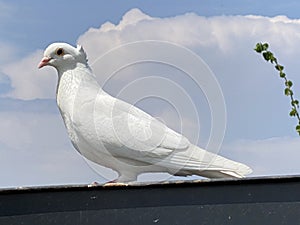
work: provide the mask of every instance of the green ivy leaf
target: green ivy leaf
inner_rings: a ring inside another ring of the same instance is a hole
[[[266,61],[270,61],[272,56],[272,53],[268,51],[267,52],[263,52],[263,56]]]
[[[284,66],[278,64],[275,66],[276,70],[281,71],[284,69]]]
[[[292,116],[296,116],[297,111],[296,110],[294,107],[290,112],[289,115]]]
[[[277,65],[277,59],[274,57],[272,53],[271,54],[271,60],[270,58],[271,63],[274,63],[274,61]]]
[[[268,47],[269,47],[268,43],[264,43],[263,45],[262,43],[262,47],[263,51],[267,51]]]
[[[297,100],[293,100],[291,103],[292,106],[299,108],[299,101]]]
[[[293,93],[291,89],[289,88],[285,88],[284,93],[286,96],[290,96],[294,94]]]
[[[293,84],[292,81],[289,80],[285,82],[286,87],[291,88]]]
[[[261,43],[257,43],[255,49],[254,49],[257,53],[261,53],[263,50],[263,44]]]
[[[280,71],[280,76],[281,78],[285,78],[286,76],[286,74],[284,72]]]
[[[270,61],[271,63],[275,63],[273,62],[277,63],[277,59],[274,57],[273,53],[269,51],[266,51],[262,53],[263,56],[266,61]]]
[[[267,51],[268,47],[269,47],[268,43],[263,43],[265,44],[259,43],[257,43],[255,49],[254,50],[258,53],[262,53],[263,51]]]
[[[289,88],[285,88],[284,91],[284,93],[287,97],[289,94]]]
[[[296,131],[300,134],[300,126],[299,123],[296,127]]]

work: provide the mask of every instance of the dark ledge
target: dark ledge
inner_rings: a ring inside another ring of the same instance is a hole
[[[300,224],[300,176],[285,176],[283,177],[268,177],[237,179],[200,180],[195,181],[152,183],[132,183],[125,186],[82,185],[16,188],[12,189],[0,189],[0,224],[44,224],[73,224],[109,224],[168,224],[173,225],[178,224],[244,224]]]

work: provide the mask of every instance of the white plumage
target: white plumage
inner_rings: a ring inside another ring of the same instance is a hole
[[[140,173],[149,172],[165,172],[181,176],[198,175],[211,178],[234,177],[240,178],[252,172],[248,166],[208,152],[190,143],[187,138],[172,130],[162,123],[136,107],[113,97],[103,91],[97,82],[95,77],[87,63],[87,58],[86,54],[81,46],[74,47],[65,43],[53,43],[47,47],[44,53],[44,57],[40,63],[39,68],[48,65],[55,67],[58,71],[57,102],[70,138],[75,148],[88,159],[94,162],[117,171],[119,175],[117,181],[122,182],[134,181]]]

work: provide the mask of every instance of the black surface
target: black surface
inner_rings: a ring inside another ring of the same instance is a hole
[[[75,186],[43,187],[7,190],[0,190],[0,224],[44,224],[73,224],[91,224],[129,224],[133,225],[162,224],[178,225],[203,224],[244,224],[300,224],[300,177],[282,177],[280,178],[263,178],[235,180],[227,180],[196,182],[138,185],[105,187],[101,186],[90,187],[86,186]]]

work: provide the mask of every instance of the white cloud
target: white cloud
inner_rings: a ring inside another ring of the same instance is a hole
[[[0,53],[1,57],[0,62],[0,67],[6,64],[11,63],[14,59],[15,61],[18,52],[16,48],[10,44],[6,42],[0,41],[0,47],[1,51]]]
[[[101,26],[100,30],[103,32],[107,32],[115,30],[120,30],[126,29],[127,26],[134,26],[141,22],[141,21],[145,21],[152,20],[153,18],[145,14],[138,9],[136,8],[135,8],[131,10],[123,16],[121,21],[120,22],[117,26],[109,22],[107,22],[102,25]]]
[[[18,112],[0,112],[0,170],[5,172],[0,173],[0,187],[18,186],[39,185],[74,183],[90,183],[96,181],[101,182],[102,178],[93,172],[71,145],[66,133],[62,120],[58,114],[54,114],[42,113],[42,114]]]
[[[0,84],[8,84],[9,82],[8,77],[1,73],[0,74]]]
[[[300,147],[300,141],[299,137],[278,137],[274,138],[265,139],[257,140],[238,140],[224,145],[222,152],[228,156],[236,160],[239,160],[249,165],[253,170],[252,176],[263,175],[285,175],[300,174],[300,168],[299,161],[300,153],[299,151]]]
[[[8,76],[11,81],[12,91],[5,96],[26,100],[38,98],[54,98],[55,96],[56,82],[57,78],[56,73],[53,68],[46,68],[42,70],[38,70],[37,66],[43,55],[42,51],[38,50],[24,58],[19,60],[16,62],[3,66],[2,72]]]
[[[109,22],[105,23],[99,28],[91,28],[84,34],[80,36],[78,42],[84,45],[88,51],[91,59],[95,58],[120,44],[140,40],[149,40],[149,39],[170,41],[193,49],[201,47],[206,47],[219,48],[222,52],[235,51],[240,48],[239,44],[248,42],[256,39],[267,40],[277,45],[276,47],[282,46],[282,40],[290,39],[293,42],[289,45],[295,44],[299,37],[299,28],[300,24],[299,20],[290,19],[285,16],[270,17],[256,16],[251,15],[247,16],[224,16],[206,17],[190,13],[168,18],[155,18],[144,14],[137,9],[132,9],[124,15],[119,24],[115,25]]]
[[[83,45],[87,53],[91,63],[100,56],[104,54],[108,51],[120,45],[130,42],[144,40],[161,40],[176,43],[187,47],[196,52],[209,63],[210,67],[215,71],[219,72],[220,65],[233,64],[238,65],[236,73],[244,73],[243,77],[251,77],[251,79],[257,81],[259,75],[251,73],[257,73],[255,66],[258,62],[257,57],[252,50],[257,41],[268,41],[274,49],[289,59],[295,61],[295,54],[298,54],[297,49],[300,42],[300,24],[299,20],[292,20],[284,16],[278,16],[273,18],[258,16],[224,16],[206,17],[190,13],[173,17],[165,18],[158,18],[152,17],[143,13],[137,9],[132,9],[124,15],[119,24],[115,25],[109,22],[105,23],[99,28],[91,28],[79,37],[78,42]],[[42,54],[40,50],[23,59],[11,64],[3,69],[11,79],[14,90],[9,96],[22,99],[47,98],[54,98],[54,76],[55,72],[45,69],[38,71],[36,65],[39,61]],[[232,73],[232,68],[223,67],[220,76],[226,76],[227,80],[232,83],[237,75]],[[101,73],[101,69],[95,63],[93,66],[95,73],[102,77],[107,75]],[[116,58],[110,63],[117,64],[123,61],[119,58]],[[141,54],[132,52],[130,54]],[[250,66],[253,70],[248,70]]]

